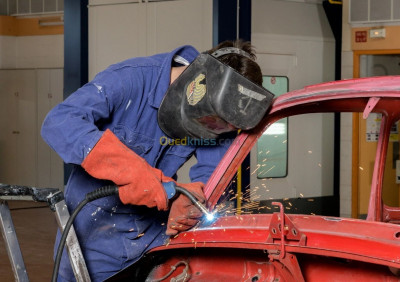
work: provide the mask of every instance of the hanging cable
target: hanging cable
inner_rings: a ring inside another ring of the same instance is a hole
[[[58,247],[53,268],[52,282],[56,282],[57,280],[61,259],[63,251],[69,231],[72,226],[73,222],[77,215],[86,204],[97,199],[109,196],[118,194],[118,186],[104,186],[106,187],[101,187],[87,194],[86,195],[84,200],[80,202],[71,215],[66,224],[63,231]]]

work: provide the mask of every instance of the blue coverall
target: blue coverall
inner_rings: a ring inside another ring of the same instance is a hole
[[[84,171],[80,164],[95,145],[105,130],[110,129],[122,142],[148,162],[151,166],[161,169],[166,176],[175,177],[178,169],[194,154],[198,161],[190,170],[191,182],[199,181],[206,183],[211,174],[227,149],[228,145],[200,147],[175,145],[171,146],[159,141],[165,135],[159,127],[157,121],[157,111],[170,83],[171,68],[177,55],[192,63],[199,51],[190,46],[183,46],[170,52],[147,57],[133,58],[113,65],[101,72],[91,81],[72,94],[63,102],[50,111],[43,124],[41,133],[45,141],[61,156],[65,163],[75,164],[65,190],[65,199],[71,213],[83,199],[86,193],[110,183],[92,177]],[[149,249],[164,244],[166,237],[165,232],[168,213],[140,206],[123,205],[117,196],[111,196],[94,201],[86,205],[76,218],[74,225],[92,280],[100,282],[136,261]],[[59,271],[59,281],[73,281],[74,277],[65,251]],[[59,234],[55,245],[58,246]]]

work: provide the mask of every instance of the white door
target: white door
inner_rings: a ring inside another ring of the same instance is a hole
[[[36,149],[37,139],[36,125],[37,121],[36,106],[36,78],[34,70],[2,70],[0,76],[2,81],[0,86],[1,96],[2,112],[1,127],[3,128],[1,136],[1,154],[2,164],[0,170],[0,178],[2,182],[21,185],[36,185],[36,167],[37,153]]]
[[[42,140],[40,133],[40,128],[43,120],[48,111],[58,103],[62,101],[63,93],[63,69],[19,69],[17,70],[0,70],[0,183],[31,186],[62,188],[63,184],[63,165],[61,160]]]
[[[38,121],[37,125],[38,139],[37,147],[38,155],[38,162],[37,169],[38,181],[37,185],[40,187],[49,187],[62,189],[64,181],[63,176],[63,161],[43,140],[40,134],[41,127],[44,119],[48,112],[55,106],[63,100],[63,69],[37,69],[37,97],[38,101],[37,108],[38,115],[37,119]]]

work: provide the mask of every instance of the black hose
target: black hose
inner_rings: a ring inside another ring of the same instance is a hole
[[[187,190],[184,188],[177,186],[175,187],[176,191],[177,191],[183,194],[187,197],[193,202],[191,203],[195,203],[199,201],[196,197]]]
[[[184,188],[177,186],[175,187],[176,191],[177,191],[183,194],[189,198],[192,202],[201,212],[207,216],[207,219],[211,215],[213,220],[214,216],[211,214],[209,212],[205,206],[190,192]]]
[[[104,186],[106,187],[101,187],[87,194],[86,195],[84,200],[80,202],[71,215],[68,220],[66,224],[59,243],[55,259],[54,268],[53,266],[52,282],[56,282],[57,280],[59,268],[64,247],[65,247],[66,239],[73,222],[77,215],[81,210],[87,203],[97,199],[113,195],[118,193],[118,186]]]

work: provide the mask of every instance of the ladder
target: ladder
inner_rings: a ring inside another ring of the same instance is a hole
[[[0,227],[2,235],[4,239],[7,252],[12,268],[14,276],[16,281],[24,282],[29,280],[15,230],[8,204],[9,200],[20,200],[40,202],[44,202],[48,204],[50,208],[55,214],[56,220],[61,232],[63,232],[66,224],[70,216],[68,209],[65,203],[63,192],[55,188],[38,188],[25,186],[2,184],[0,182]],[[66,242],[66,246],[70,261],[75,277],[78,282],[86,282],[90,281],[90,277],[87,268],[74,228],[72,227],[69,232]]]

